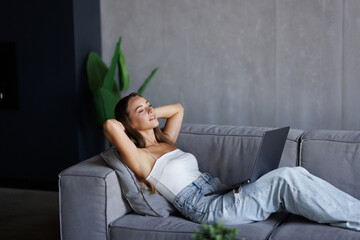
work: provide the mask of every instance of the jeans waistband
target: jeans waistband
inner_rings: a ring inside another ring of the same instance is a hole
[[[181,207],[188,197],[194,195],[195,192],[199,193],[200,192],[202,196],[203,195],[216,189],[218,184],[218,181],[214,181],[214,178],[211,177],[210,174],[206,173],[202,173],[197,179],[179,192],[176,197],[174,203]]]
[[[200,188],[201,187],[205,184],[211,184],[211,183],[213,179],[210,175],[211,174],[209,174],[205,172],[200,175],[198,179],[196,179],[193,183],[194,185]]]

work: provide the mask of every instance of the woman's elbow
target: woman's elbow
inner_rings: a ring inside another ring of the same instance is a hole
[[[107,119],[103,125],[103,129],[104,133],[108,133],[116,131],[125,131],[125,129],[121,122],[120,122],[115,119]]]
[[[179,112],[184,112],[184,108],[181,103],[177,103],[177,106],[179,110]]]
[[[114,121],[117,121],[114,119],[108,119],[104,122],[103,126],[103,130],[105,134],[106,133],[110,132],[113,127],[114,129],[115,123]]]

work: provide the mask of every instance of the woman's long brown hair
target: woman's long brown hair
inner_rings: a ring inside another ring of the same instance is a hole
[[[125,132],[127,135],[134,143],[138,148],[145,148],[146,144],[145,140],[141,134],[134,128],[132,127],[131,122],[130,114],[128,108],[128,104],[131,99],[135,97],[143,97],[137,93],[132,93],[127,96],[121,99],[117,104],[115,108],[115,118],[122,123],[125,129]],[[154,128],[154,132],[157,142],[164,142],[176,148],[175,144],[167,138],[159,127]],[[152,194],[156,193],[155,192],[155,187],[147,180],[140,177],[135,174],[136,178],[139,180],[145,190],[145,184],[150,189]]]

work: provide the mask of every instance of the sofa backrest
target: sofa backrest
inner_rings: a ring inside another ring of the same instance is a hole
[[[183,124],[179,137],[176,143],[178,147],[184,151],[193,153],[198,160],[200,171],[209,173],[215,177],[219,177],[224,184],[231,184],[235,182],[239,175],[246,177],[250,176],[255,159],[261,142],[262,136],[266,130],[270,130],[272,128],[227,126],[219,125],[187,124]],[[285,166],[296,166],[298,162],[299,146],[299,140],[304,131],[291,129],[288,136],[280,163],[280,167]]]
[[[360,131],[346,131],[324,130],[307,131],[302,137],[300,151],[300,165],[313,174],[329,182],[338,188],[346,192],[359,199],[360,199],[360,147]]]

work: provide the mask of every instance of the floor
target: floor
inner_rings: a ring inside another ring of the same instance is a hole
[[[55,240],[60,239],[59,226],[59,213],[58,209],[59,203],[58,196],[58,192],[52,191],[24,190],[22,189],[0,188],[0,240],[16,240],[20,239],[35,240]]]

